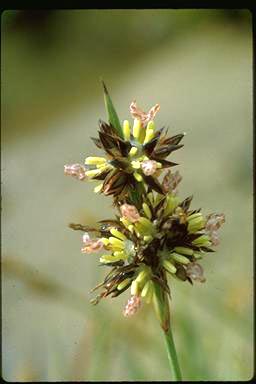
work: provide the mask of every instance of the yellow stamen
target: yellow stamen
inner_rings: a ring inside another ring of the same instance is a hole
[[[125,140],[129,141],[130,139],[130,125],[128,120],[124,120],[123,125],[123,131]]]
[[[85,172],[85,175],[88,177],[92,177],[96,176],[101,173],[101,170],[97,169],[93,170],[89,170]]]
[[[146,129],[146,133],[144,141],[144,145],[145,144],[151,140],[154,136],[154,132],[155,126],[153,121],[149,121],[149,122]]]
[[[111,262],[115,262],[119,260],[118,258],[110,254],[111,255],[102,255],[100,258],[100,262],[106,263]]]
[[[120,259],[121,259],[125,258],[125,255],[123,251],[115,251],[113,254],[114,256]]]
[[[104,237],[100,239],[105,246],[109,244],[109,239],[108,238],[104,238]]]
[[[103,184],[102,182],[101,184],[100,184],[94,188],[94,192],[97,193],[98,193],[102,190]]]
[[[124,225],[124,226],[128,228],[129,225],[131,224],[130,221],[123,217],[121,217],[120,220]]]
[[[139,291],[139,286],[138,282],[137,282],[134,280],[131,285],[131,295],[136,296],[134,295],[138,295]]]
[[[149,242],[153,240],[153,237],[150,235],[145,235],[143,238],[143,239],[145,242]]]
[[[133,135],[138,141],[139,135],[140,137],[141,127],[141,121],[139,119],[135,119],[134,121],[133,130]]]
[[[106,161],[107,160],[103,157],[87,157],[85,160],[85,164],[91,165],[104,164]]]
[[[138,276],[137,276],[135,281],[139,283],[141,283],[144,279],[145,281],[145,279],[148,275],[148,271],[144,269],[145,270],[143,270],[140,272],[139,272]]]
[[[140,161],[132,161],[131,164],[134,169],[140,169],[141,164]]]
[[[118,290],[122,290],[124,288],[129,284],[131,279],[129,278],[124,279],[121,283],[118,284],[117,288]]]
[[[122,240],[118,239],[115,237],[109,237],[109,240],[110,244],[111,244],[116,247],[123,249],[124,248],[124,244]]]
[[[121,240],[127,240],[126,236],[122,233],[116,229],[115,228],[111,228],[110,231],[111,234]]]
[[[138,150],[138,148],[133,146],[130,150],[129,153],[130,156],[135,156],[137,154]]]
[[[137,172],[133,172],[135,173],[133,174],[135,179],[139,182],[142,182],[143,181],[143,177]]]
[[[152,218],[152,214],[150,209],[148,205],[145,203],[143,203],[143,209],[147,217],[150,219]]]

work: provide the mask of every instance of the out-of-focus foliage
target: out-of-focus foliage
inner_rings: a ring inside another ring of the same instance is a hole
[[[252,84],[251,18],[248,11],[223,10],[109,10],[57,11],[5,11],[2,16],[2,237],[3,278],[2,283],[2,352],[3,377],[7,380],[169,380],[168,364],[160,328],[151,309],[146,306],[132,319],[122,317],[123,297],[105,301],[94,307],[89,304],[89,291],[105,274],[99,271],[97,257],[80,254],[81,237],[66,226],[70,221],[91,224],[112,214],[111,201],[93,193],[91,184],[80,183],[63,176],[63,163],[82,162],[84,157],[95,153],[90,138],[96,131],[98,118],[105,118],[104,103],[100,81],[101,77],[106,81],[120,118],[129,118],[128,105],[134,99],[146,110],[157,102],[162,106],[155,123],[168,126],[171,133],[186,132],[184,149],[175,155],[183,180],[179,189],[181,196],[193,192],[195,206],[226,213],[226,223],[222,231],[222,242],[216,253],[208,256],[203,262],[207,280],[204,285],[191,286],[172,281],[172,323],[184,378],[191,380],[248,380],[252,374]]]

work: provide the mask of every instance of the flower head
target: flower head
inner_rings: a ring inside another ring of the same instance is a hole
[[[202,266],[197,262],[207,254],[214,251],[213,247],[219,244],[218,230],[225,221],[224,214],[212,214],[205,216],[201,213],[201,209],[191,209],[192,196],[183,200],[179,198],[177,188],[182,178],[178,171],[174,172],[169,169],[160,182],[159,177],[165,168],[169,168],[177,164],[166,159],[172,152],[182,147],[181,143],[184,133],[169,137],[164,129],[156,130],[153,119],[161,107],[157,104],[146,113],[138,108],[135,101],[130,104],[130,111],[134,119],[132,129],[127,119],[121,125],[104,85],[109,122],[99,121],[99,138],[92,138],[96,146],[106,152],[104,156],[85,158],[85,167],[78,164],[64,166],[64,173],[79,179],[99,180],[94,191],[113,196],[114,204],[118,210],[115,219],[99,221],[97,228],[92,228],[78,224],[70,224],[71,228],[83,231],[81,252],[86,254],[100,252],[99,260],[102,265],[111,269],[104,279],[93,291],[100,288],[100,292],[92,302],[96,304],[99,300],[108,296],[115,297],[129,289],[131,296],[124,310],[124,316],[131,316],[138,310],[142,302],[153,303],[163,329],[167,332],[169,325],[169,315],[168,298],[170,291],[168,279],[174,278],[191,284],[205,281]]]
[[[124,120],[122,130],[122,138],[112,125],[101,120],[99,122],[99,137],[92,139],[98,148],[105,150],[105,157],[86,157],[85,162],[86,168],[77,164],[70,166],[65,166],[65,174],[69,174],[81,180],[85,179],[99,181],[99,184],[95,187],[95,192],[99,192],[105,195],[114,195],[115,202],[129,198],[130,192],[137,188],[138,183],[145,184],[157,192],[164,194],[165,192],[157,178],[163,169],[177,165],[177,164],[166,159],[172,152],[182,147],[180,142],[185,134],[179,134],[168,138],[165,129],[156,130],[153,119],[160,108],[158,104],[152,107],[147,114],[137,108],[136,103],[132,102],[130,109],[134,120],[132,129],[128,120]]]

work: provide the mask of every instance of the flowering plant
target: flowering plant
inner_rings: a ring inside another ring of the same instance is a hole
[[[97,181],[94,192],[113,196],[113,203],[118,212],[115,219],[100,221],[97,227],[93,228],[79,224],[70,224],[71,228],[83,231],[81,253],[101,252],[100,263],[111,269],[103,281],[94,288],[101,291],[91,302],[96,303],[108,296],[115,297],[130,289],[131,296],[123,311],[125,316],[131,316],[138,310],[142,302],[152,303],[165,335],[168,355],[171,365],[174,378],[181,379],[181,375],[170,326],[170,314],[169,307],[170,291],[168,277],[191,283],[205,281],[202,267],[199,262],[207,253],[214,252],[213,247],[219,244],[218,229],[225,220],[224,214],[212,214],[204,216],[199,209],[191,209],[192,195],[183,200],[179,197],[177,188],[182,178],[178,171],[172,173],[171,169],[178,164],[166,159],[173,152],[184,146],[180,143],[185,133],[168,136],[167,130],[155,128],[154,118],[160,107],[158,103],[146,113],[139,109],[135,101],[130,104],[130,111],[134,120],[132,127],[127,119],[121,125],[105,84],[104,94],[109,123],[99,121],[99,138],[91,138],[96,145],[105,152],[105,157],[87,157],[84,164],[65,165],[64,172],[82,181]]]

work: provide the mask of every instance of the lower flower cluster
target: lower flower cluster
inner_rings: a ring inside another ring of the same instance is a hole
[[[91,302],[96,303],[102,298],[107,296],[116,297],[130,288],[131,298],[124,309],[124,315],[129,316],[135,313],[140,306],[142,300],[149,304],[152,300],[154,293],[154,283],[158,283],[169,296],[170,291],[167,279],[168,276],[193,284],[193,281],[204,282],[203,267],[197,262],[209,252],[214,252],[212,247],[218,244],[218,235],[217,231],[225,219],[223,214],[212,214],[204,217],[200,209],[194,210],[190,208],[192,197],[188,197],[182,202],[175,192],[181,178],[178,172],[173,174],[169,171],[162,183],[167,193],[163,195],[151,190],[143,195],[143,202],[140,209],[131,204],[126,203],[118,205],[118,214],[115,220],[104,220],[100,222],[98,228],[92,228],[84,233],[82,252],[87,253],[101,252],[100,263],[111,268],[104,281],[94,289],[101,288],[101,293]]]

